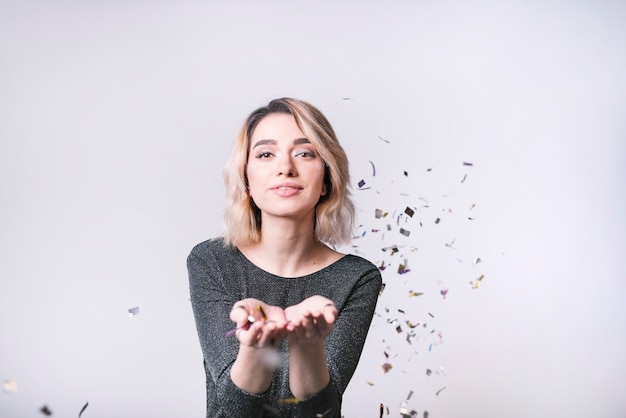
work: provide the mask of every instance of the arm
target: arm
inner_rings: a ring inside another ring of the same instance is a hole
[[[264,393],[270,388],[274,366],[270,359],[271,353],[286,336],[286,325],[284,313],[281,308],[270,306],[256,299],[246,299],[236,303],[231,312],[230,317],[237,327],[236,335],[240,343],[238,354],[234,362],[230,373],[233,383],[240,388],[248,392],[258,394]]]
[[[288,338],[289,344],[289,381],[290,389],[296,399],[302,400],[306,399],[318,393],[330,383],[330,375],[327,367],[324,346],[324,338],[332,332],[334,322],[337,316],[337,311],[332,301],[324,297],[317,295],[309,298],[297,305],[285,309],[286,318],[290,321],[288,328],[289,334]]]
[[[234,374],[237,381],[237,368],[233,373],[232,368],[240,353],[240,344],[237,337],[257,335],[253,333],[225,336],[229,331],[240,324],[232,322],[229,314],[235,302],[241,296],[225,290],[223,273],[209,251],[199,251],[193,250],[187,260],[189,275],[191,301],[200,342],[205,362],[207,378],[207,412],[208,416],[251,417],[262,417],[263,406],[267,401],[267,394],[260,386],[270,387],[264,380],[256,390],[239,381],[243,387],[238,386],[230,376]],[[243,349],[240,369],[255,370],[246,360],[254,360],[245,356],[253,351],[250,347]]]
[[[306,416],[332,411],[330,416],[340,416],[341,397],[357,366],[373,315],[382,281],[380,273],[372,264],[372,268],[361,271],[361,275],[346,292],[331,292],[338,311],[333,323],[326,322],[330,329],[324,340],[324,361],[320,363],[319,354],[319,347],[315,345],[308,348],[314,352],[315,357],[306,357],[305,349],[297,349],[293,351],[291,336],[288,336],[290,348],[290,386],[294,392],[299,390],[294,384],[297,377],[291,374],[293,366],[303,372],[308,368],[312,369],[318,365],[320,369],[314,370],[315,381],[306,380],[306,371],[302,376],[300,389],[310,384],[309,388],[311,392],[320,387],[324,381],[329,382],[320,391],[304,398],[299,398],[298,410],[301,415]],[[300,358],[299,365],[292,362],[292,353]],[[329,376],[329,380],[324,380],[322,375],[326,372]]]

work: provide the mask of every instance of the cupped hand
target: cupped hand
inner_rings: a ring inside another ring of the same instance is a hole
[[[287,334],[286,328],[287,322],[285,317],[285,313],[282,308],[270,305],[256,299],[248,298],[235,303],[229,317],[237,326],[236,335],[241,344],[258,348],[273,347],[277,347]]]
[[[308,298],[298,304],[285,309],[285,316],[287,320],[287,339],[290,344],[304,344],[321,341],[332,332],[338,312],[333,302],[329,299],[319,295],[315,295]]]

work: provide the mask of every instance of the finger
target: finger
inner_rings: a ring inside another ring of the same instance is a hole
[[[237,302],[233,307],[230,313],[230,318],[233,322],[240,323],[244,322],[247,319],[248,315],[248,311],[245,305],[244,306],[241,302]]]

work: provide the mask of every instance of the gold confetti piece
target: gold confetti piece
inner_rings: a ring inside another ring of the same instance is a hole
[[[419,323],[415,324],[412,324],[411,321],[407,320],[405,321],[408,327],[412,329],[420,325]]]
[[[374,386],[374,383],[370,381],[366,381],[366,385],[367,384],[370,386]]]
[[[375,209],[375,218],[378,219],[383,218],[387,216],[387,212],[384,212],[380,209]]]
[[[258,305],[257,308],[260,312],[264,321],[267,321],[267,317],[261,305]]]
[[[392,368],[393,366],[389,363],[384,363],[382,366],[384,373],[388,373]]]
[[[279,403],[284,404],[298,404],[299,402],[300,401],[296,398],[286,398],[278,401]]]
[[[484,274],[477,279],[476,280],[475,282],[471,281],[470,280],[470,284],[474,290],[479,288],[481,284],[483,279],[484,279]]]
[[[17,391],[17,384],[15,381],[11,380],[5,380],[3,383],[3,392],[7,394],[15,394]]]
[[[411,297],[420,296],[424,294],[423,292],[415,292],[411,290],[409,292],[409,297]]]

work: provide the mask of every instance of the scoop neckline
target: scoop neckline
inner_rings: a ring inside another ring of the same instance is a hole
[[[237,246],[233,246],[234,249],[238,257],[244,260],[244,261],[255,269],[265,274],[275,278],[287,280],[292,280],[305,279],[318,274],[322,273],[326,270],[332,269],[333,268],[349,256],[352,254],[343,254],[340,258],[328,265],[318,270],[311,273],[306,274],[306,275],[290,277],[282,276],[272,273],[258,266],[245,256]]]

